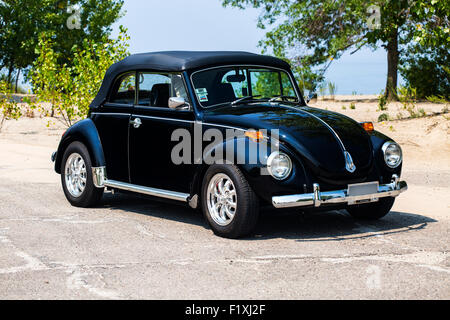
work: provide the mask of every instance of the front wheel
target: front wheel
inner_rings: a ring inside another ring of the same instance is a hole
[[[242,237],[249,234],[254,228],[257,222],[259,215],[259,203],[258,199],[240,170],[235,165],[212,165],[206,173],[203,181],[202,190],[202,205],[203,213],[205,217],[215,234],[222,237],[234,239]]]
[[[74,142],[68,146],[64,153],[61,170],[61,179],[64,192],[67,199],[73,206],[86,208],[96,205],[100,200],[104,192],[104,189],[97,188],[94,186],[91,160],[87,149],[81,142]]]
[[[375,203],[350,206],[346,209],[351,216],[357,219],[366,220],[377,220],[382,218],[388,214],[391,210],[395,202],[395,198],[383,198]]]

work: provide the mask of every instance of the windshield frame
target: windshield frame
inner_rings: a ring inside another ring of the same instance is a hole
[[[237,67],[242,68],[260,68],[279,71],[283,72],[288,75],[295,92],[297,100],[296,104],[306,105],[302,95],[299,90],[297,84],[290,71],[290,70],[274,67],[265,65],[261,65],[241,64],[243,65],[235,64],[230,65],[223,65],[201,69],[191,73],[189,77],[192,87],[195,90],[196,87],[193,80],[193,76],[198,73],[216,69]],[[194,97],[196,102],[201,108],[206,110],[221,106],[227,105],[232,103],[234,101],[226,102],[209,106],[203,106],[198,97],[194,92]]]

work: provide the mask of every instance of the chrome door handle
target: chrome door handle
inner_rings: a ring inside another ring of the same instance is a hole
[[[137,118],[135,119],[131,121],[130,120],[130,124],[132,124],[135,129],[138,129],[142,124],[142,122],[140,118]]]

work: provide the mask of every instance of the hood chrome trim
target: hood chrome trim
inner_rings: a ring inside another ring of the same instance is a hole
[[[349,152],[347,151],[345,146],[342,140],[333,128],[325,121],[319,117],[307,111],[301,109],[293,108],[294,109],[307,114],[316,119],[326,126],[329,130],[334,136],[338,142],[342,150],[344,156],[346,167],[345,165],[346,169],[349,173],[353,173],[356,171],[356,167],[354,163],[353,159]]]

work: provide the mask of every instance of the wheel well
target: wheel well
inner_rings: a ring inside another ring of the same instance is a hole
[[[75,138],[69,139],[63,142],[60,146],[58,152],[57,158],[55,162],[55,171],[59,174],[61,174],[61,168],[64,154],[66,150],[72,143],[77,142],[78,142],[84,145],[88,151],[89,155],[92,161],[93,154],[90,146],[86,143],[82,137],[77,137]]]

